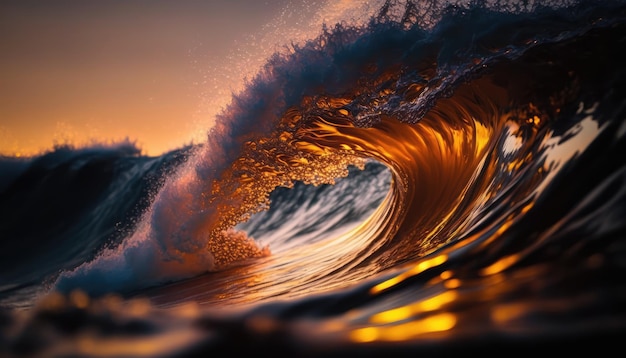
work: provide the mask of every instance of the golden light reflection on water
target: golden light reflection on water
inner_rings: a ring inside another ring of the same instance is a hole
[[[494,322],[499,323],[506,323],[512,320],[525,314],[529,310],[530,306],[525,303],[513,303],[511,304],[498,304],[494,306],[491,312],[491,318]]]
[[[432,258],[427,259],[420,262],[408,270],[400,274],[373,287],[370,291],[373,294],[377,294],[402,282],[408,278],[412,277],[421,273],[433,267],[438,266],[446,262],[448,256],[444,255],[439,255]]]
[[[166,334],[161,336],[157,335],[153,337],[136,339],[130,338],[115,338],[105,339],[87,334],[80,336],[74,343],[75,347],[68,349],[69,352],[75,352],[79,355],[96,357],[101,356],[113,357],[138,356],[151,357],[163,355],[169,352],[175,352],[181,348],[187,346],[195,341],[199,338],[199,334],[184,330]],[[64,347],[61,347],[60,352],[55,352],[62,356]]]
[[[520,256],[516,254],[504,257],[493,264],[483,269],[481,272],[484,275],[492,275],[503,271],[515,263],[519,260]]]
[[[419,336],[429,333],[433,333],[447,331],[451,329],[455,326],[457,319],[454,314],[448,313],[441,313],[414,321],[393,325],[387,326],[367,327],[354,330],[349,335],[350,339],[356,342],[362,343],[378,341],[385,341],[389,342],[402,341],[406,341],[414,339]]]
[[[370,318],[371,323],[377,324],[381,324],[397,322],[408,319],[423,313],[436,310],[447,304],[456,300],[458,296],[455,291],[445,291],[437,295],[429,298],[423,299],[415,303],[408,305],[381,312],[374,315]]]

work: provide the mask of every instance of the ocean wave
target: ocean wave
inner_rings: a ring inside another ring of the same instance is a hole
[[[133,170],[109,172],[127,175],[89,180],[89,193],[116,192],[115,196],[83,198],[101,209],[118,210],[120,204],[146,199],[137,214],[122,211],[133,224],[109,246],[101,239],[90,239],[91,255],[73,252],[49,287],[52,292],[38,312],[64,317],[72,312],[86,312],[88,319],[77,326],[95,328],[95,346],[106,343],[112,334],[94,323],[101,313],[122,321],[133,315],[132,300],[124,301],[129,307],[117,311],[111,293],[147,298],[165,312],[144,304],[140,322],[154,329],[139,330],[143,340],[162,335],[171,339],[174,355],[196,347],[203,352],[248,352],[273,346],[278,353],[315,354],[398,351],[412,354],[438,348],[450,353],[497,339],[505,346],[544,338],[547,345],[568,337],[581,337],[580,344],[598,336],[593,327],[601,327],[608,340],[624,328],[623,311],[623,264],[626,164],[624,160],[626,75],[621,47],[626,32],[623,2],[552,3],[447,4],[388,1],[366,24],[327,26],[318,37],[274,55],[247,86],[218,117],[204,144],[158,158],[133,157]],[[139,194],[131,185],[161,167],[158,184]],[[70,216],[75,225],[93,227],[93,222]],[[110,233],[110,221],[95,231]],[[224,318],[214,309],[237,312]],[[166,315],[172,323],[161,323],[158,314]],[[238,339],[251,345],[238,348]],[[122,330],[115,321],[113,335]]]

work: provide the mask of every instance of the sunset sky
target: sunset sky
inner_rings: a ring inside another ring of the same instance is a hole
[[[10,1],[0,0],[0,155],[31,155],[51,149],[55,143],[69,143],[81,146],[94,140],[106,143],[126,138],[137,143],[147,155],[157,155],[193,141],[201,141],[215,114],[231,99],[230,94],[241,89],[245,77],[252,76],[276,45],[272,43],[298,29],[304,28],[303,22],[309,21],[323,1],[293,2],[286,0],[259,1],[255,0],[236,1],[228,0],[196,1],[132,0],[83,1],[79,0],[36,1],[20,0]]]

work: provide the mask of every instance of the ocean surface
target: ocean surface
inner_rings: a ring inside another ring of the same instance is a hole
[[[326,24],[318,36],[276,52],[219,115],[204,141],[154,157],[146,156],[132,143],[78,147],[63,145],[29,158],[0,157],[0,357],[183,357],[203,354],[289,356],[448,356],[464,354],[542,354],[553,348],[564,354],[623,346],[626,328],[626,5],[623,1],[485,2],[387,1],[363,23]]]

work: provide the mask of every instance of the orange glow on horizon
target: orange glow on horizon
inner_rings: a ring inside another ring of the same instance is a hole
[[[132,143],[140,150],[143,155],[152,156],[157,156],[173,150],[181,148],[187,145],[201,143],[198,139],[200,136],[191,132],[186,134],[182,132],[174,133],[166,129],[150,133],[133,135],[133,131],[128,130],[124,135],[118,130],[110,129],[110,134],[106,134],[102,131],[96,131],[97,135],[92,132],[82,132],[78,130],[74,132],[64,132],[60,134],[47,135],[47,132],[34,134],[28,133],[21,133],[17,135],[4,135],[0,141],[0,155],[19,158],[36,156],[51,151],[58,146],[68,146],[76,148],[84,148],[94,146],[110,146],[123,143]]]
[[[82,2],[62,7],[42,2],[37,6],[27,3],[0,4],[0,13],[4,31],[0,35],[3,52],[0,63],[0,155],[19,157],[32,156],[50,151],[57,145],[80,147],[126,142],[133,142],[147,155],[154,156],[194,143],[203,143],[215,117],[244,86],[246,79],[252,77],[268,58],[285,39],[286,34],[307,38],[318,31],[323,14],[317,6],[297,6],[283,13],[284,2],[266,3],[250,0],[234,2],[174,2],[152,7],[141,7],[125,2],[106,4],[98,2]]]

